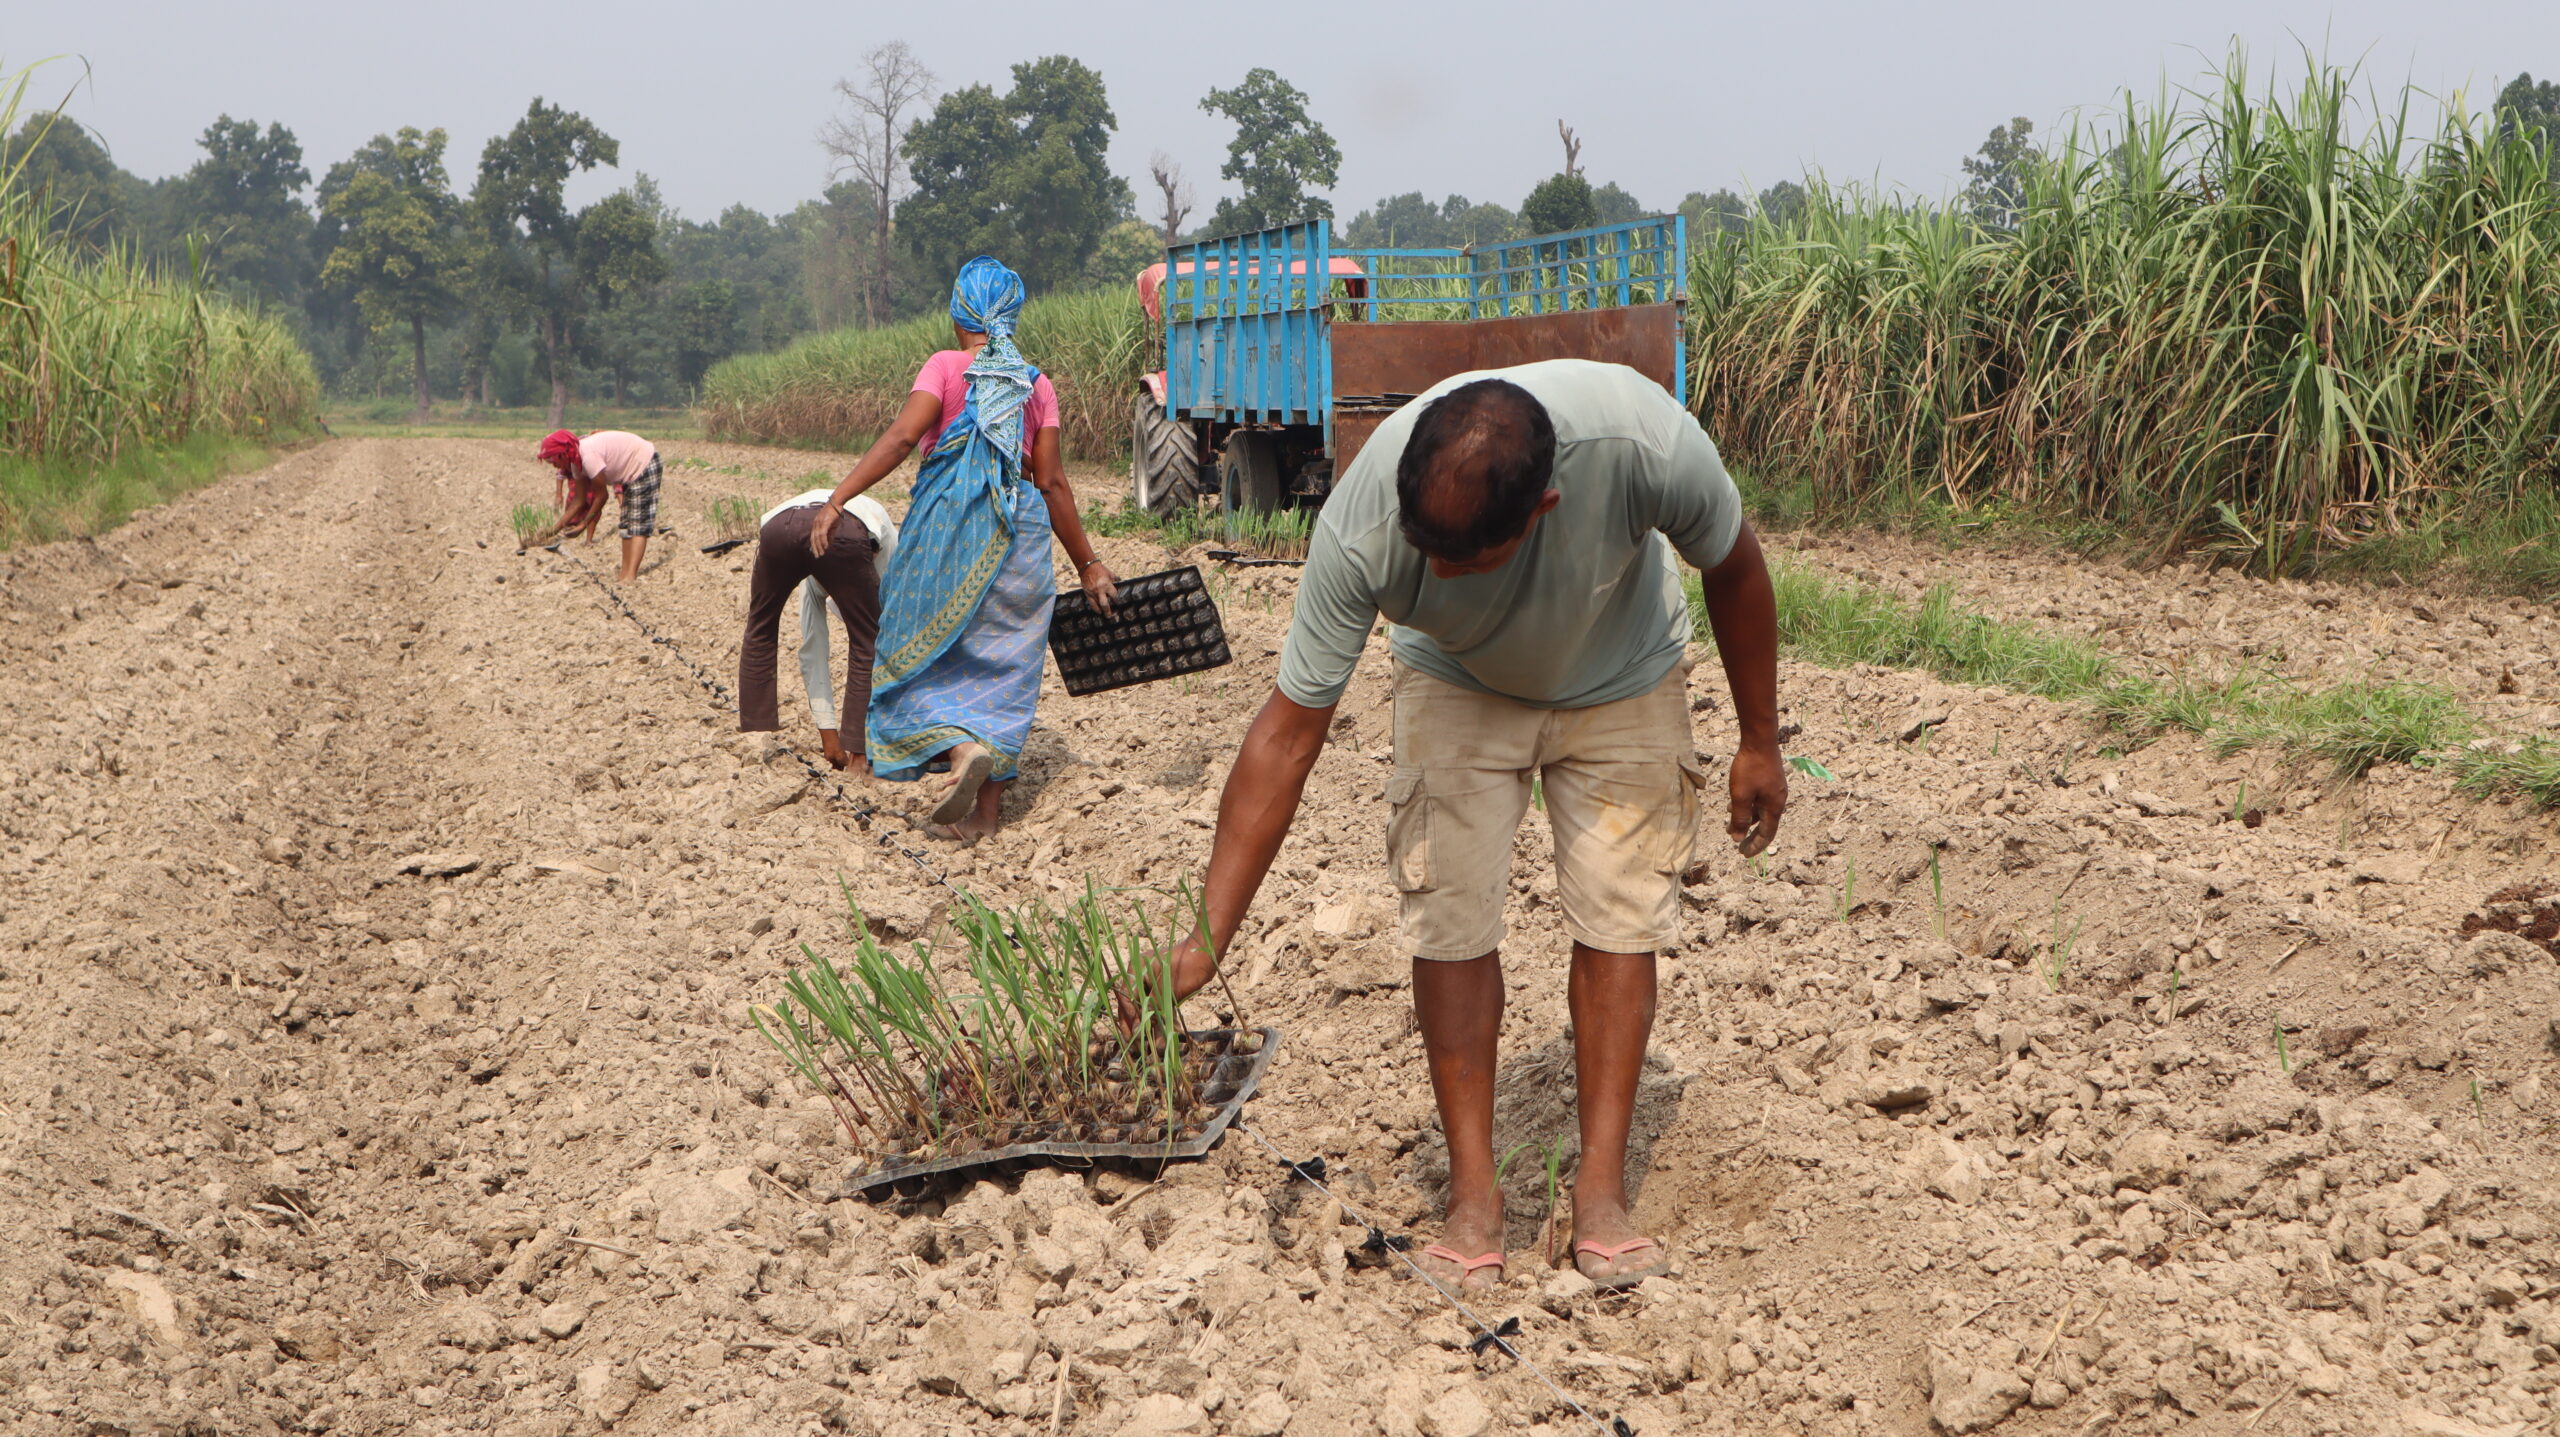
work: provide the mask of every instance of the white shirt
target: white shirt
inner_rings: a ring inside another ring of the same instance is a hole
[[[828,615],[842,616],[814,579],[806,580],[799,589],[801,636],[799,659],[805,694],[817,727],[831,730],[841,719],[841,707],[833,700],[830,678],[831,647],[827,624]],[[844,507],[871,532],[878,546],[876,568],[884,573],[898,542],[898,525],[881,503],[867,495],[857,495]],[[804,491],[764,512],[758,526],[793,508],[823,504],[833,494],[833,486]]]

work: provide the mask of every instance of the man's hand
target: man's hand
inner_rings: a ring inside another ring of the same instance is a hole
[[[1730,767],[1731,806],[1728,831],[1744,857],[1754,857],[1765,851],[1774,839],[1788,800],[1788,787],[1784,762],[1775,748],[1746,748],[1737,753]]]
[[[834,768],[840,771],[846,769],[850,760],[841,743],[839,730],[822,728],[819,732],[822,757]]]
[[[809,533],[809,546],[812,557],[823,557],[828,550],[832,531],[836,520],[844,511],[830,500],[821,506],[819,514],[813,518]]]
[[[1292,702],[1275,688],[1246,734],[1223,789],[1202,896],[1206,932],[1194,931],[1168,958],[1163,967],[1143,980],[1144,991],[1161,991],[1158,984],[1169,984],[1177,1000],[1193,995],[1216,974],[1216,959],[1231,951],[1234,938],[1294,819],[1307,778],[1326,741],[1335,707],[1309,708]],[[1114,997],[1123,1024],[1134,1024],[1138,994],[1125,993]]]
[[[1739,528],[1732,548],[1723,562],[1702,573],[1702,596],[1734,704],[1741,742],[1730,772],[1731,808],[1728,831],[1746,858],[1759,855],[1773,842],[1788,797],[1785,767],[1779,751],[1776,691],[1778,636],[1773,585],[1755,532],[1746,521]]]
[[[1170,983],[1176,1005],[1185,1000],[1208,983],[1216,968],[1205,939],[1196,932],[1170,955],[1164,968],[1144,978],[1139,993],[1117,992],[1112,996],[1115,1015],[1124,1032],[1135,1030],[1140,1012],[1139,1005],[1163,984]]]

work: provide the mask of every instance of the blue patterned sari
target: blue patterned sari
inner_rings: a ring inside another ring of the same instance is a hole
[[[967,402],[926,457],[914,487],[896,555],[881,582],[881,613],[865,748],[875,776],[911,782],[931,759],[961,742],[978,742],[995,756],[994,781],[1012,779],[1036,712],[1054,590],[1047,505],[1026,474],[1021,417],[1038,373],[1023,359],[1011,336],[1024,297],[1020,279],[1001,264],[983,255],[962,267],[949,310],[960,326],[989,336],[967,371]]]

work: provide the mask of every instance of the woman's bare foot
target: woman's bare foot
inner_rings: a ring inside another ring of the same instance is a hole
[[[1433,1279],[1465,1295],[1486,1292],[1501,1283],[1507,1267],[1503,1261],[1485,1262],[1484,1257],[1502,1258],[1506,1255],[1505,1222],[1499,1191],[1463,1200],[1453,1197],[1446,1214],[1441,1240],[1417,1255],[1416,1260]]]
[[[1623,1200],[1575,1191],[1572,1259],[1581,1274],[1603,1288],[1630,1286],[1646,1278],[1668,1273],[1668,1252],[1638,1229]]]

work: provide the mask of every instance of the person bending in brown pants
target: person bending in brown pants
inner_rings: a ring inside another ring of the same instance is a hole
[[[823,556],[810,554],[809,529],[829,491],[814,490],[768,514],[759,534],[739,670],[740,732],[778,731],[777,654],[780,618],[791,593],[806,580],[814,580],[843,618],[847,637],[847,673],[838,732],[848,748],[839,766],[867,777],[869,771],[863,750],[879,611],[877,562],[881,544],[863,519],[850,512],[839,513]]]

